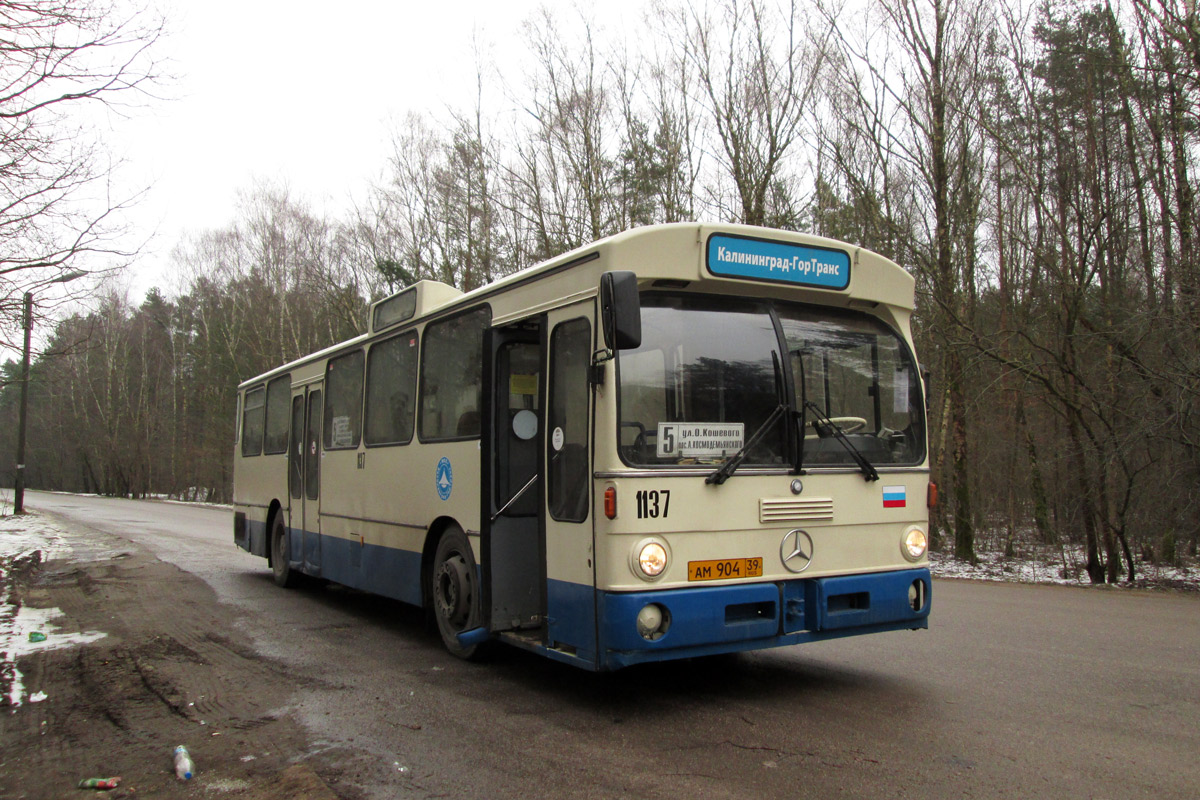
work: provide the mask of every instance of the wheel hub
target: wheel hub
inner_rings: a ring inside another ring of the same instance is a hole
[[[469,584],[465,560],[457,553],[446,559],[440,566],[436,582],[435,600],[439,615],[454,628],[460,628],[465,624],[470,608]]]

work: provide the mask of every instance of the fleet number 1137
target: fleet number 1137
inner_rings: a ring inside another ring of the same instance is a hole
[[[641,490],[636,492],[637,515],[638,519],[651,518],[666,518],[669,512],[670,490]]]

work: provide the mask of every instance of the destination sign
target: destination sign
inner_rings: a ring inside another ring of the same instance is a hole
[[[746,278],[838,290],[847,288],[850,280],[850,256],[846,251],[769,240],[714,234],[708,240],[707,265],[710,272],[719,276]]]
[[[736,453],[744,445],[744,424],[738,423],[658,423],[657,454],[660,458],[719,456]]]

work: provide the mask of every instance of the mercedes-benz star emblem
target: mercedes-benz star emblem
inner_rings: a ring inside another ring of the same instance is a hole
[[[804,531],[799,529],[795,529],[788,532],[783,538],[780,551],[782,562],[787,569],[794,573],[799,573],[807,569],[813,559],[814,547],[811,537]]]

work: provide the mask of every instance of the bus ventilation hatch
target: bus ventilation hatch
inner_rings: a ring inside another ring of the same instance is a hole
[[[761,524],[772,524],[802,522],[832,521],[834,517],[833,498],[793,498],[781,499],[761,498],[759,512]]]

